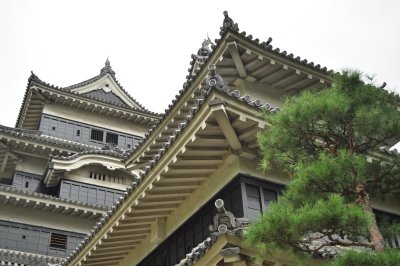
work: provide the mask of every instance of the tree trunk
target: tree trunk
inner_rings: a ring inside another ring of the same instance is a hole
[[[359,193],[358,202],[358,203],[362,205],[365,212],[369,213],[372,217],[372,219],[371,223],[368,228],[370,233],[371,239],[371,243],[374,247],[374,250],[380,252],[378,251],[383,251],[385,247],[385,241],[381,233],[377,224],[375,215],[372,210],[371,205],[368,194],[362,189]]]

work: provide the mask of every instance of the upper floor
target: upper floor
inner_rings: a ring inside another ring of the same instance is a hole
[[[17,121],[16,127],[31,130],[43,130],[43,134],[64,138],[75,141],[83,141],[80,137],[80,130],[84,135],[85,131],[84,128],[92,128],[108,130],[112,134],[118,133],[136,138],[141,138],[148,130],[161,116],[146,109],[141,105],[123,89],[122,85],[118,82],[112,69],[108,58],[104,66],[101,70],[100,74],[87,80],[71,86],[61,88],[44,82],[32,73],[28,81],[28,84]],[[54,119],[58,119],[59,124],[57,126],[48,124]],[[117,142],[115,137],[111,135],[108,139],[111,144]],[[64,132],[69,130],[74,132],[73,138]],[[75,129],[76,125],[83,126],[87,126],[82,129],[79,128]],[[104,134],[104,144],[107,140],[106,133]],[[131,149],[135,143],[130,143]],[[128,145],[126,144],[122,147],[126,149]]]

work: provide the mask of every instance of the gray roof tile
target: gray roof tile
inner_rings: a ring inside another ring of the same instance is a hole
[[[59,265],[64,259],[62,258],[35,254],[12,250],[0,249],[0,265],[25,266],[38,266]]]
[[[72,141],[58,138],[51,136],[43,134],[40,130],[30,130],[18,128],[13,128],[1,125],[0,126],[0,133],[8,136],[15,137],[27,140],[36,141],[44,144],[51,145],[59,146],[61,148],[70,149],[78,151],[83,151],[89,149],[100,149],[99,147],[93,146]]]
[[[112,92],[106,92],[102,89],[97,89],[99,90],[95,90],[85,93],[81,94],[83,95],[103,102],[107,102],[118,106],[122,106],[126,108],[129,108],[129,106],[122,101],[121,98]]]

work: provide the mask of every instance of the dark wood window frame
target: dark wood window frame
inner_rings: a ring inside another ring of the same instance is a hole
[[[263,190],[275,191],[278,198],[281,193],[281,192],[284,187],[283,185],[275,183],[269,180],[265,180],[250,176],[247,176],[242,174],[240,175],[243,207],[244,215],[245,217],[249,217],[248,211],[247,208],[248,204],[246,190],[246,184],[258,187],[260,195],[261,207],[262,212],[264,212],[267,208],[265,205],[264,195]]]
[[[111,144],[118,145],[118,134],[113,133],[109,132],[107,132],[106,135],[106,142],[107,144]]]
[[[49,247],[52,248],[64,250],[68,249],[67,248],[68,235],[57,233],[51,233]]]
[[[102,130],[92,128],[91,131],[90,139],[95,141],[102,142],[103,142],[104,136],[104,131]]]

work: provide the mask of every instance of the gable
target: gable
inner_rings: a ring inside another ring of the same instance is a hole
[[[125,107],[128,107],[141,110],[143,109],[126,91],[122,89],[120,85],[110,73],[106,73],[105,75],[71,86],[67,88],[69,91],[91,97],[97,100],[114,104]]]
[[[125,107],[129,107],[128,106],[124,101],[122,101],[120,97],[119,97],[105,86],[105,88],[103,88],[95,90],[90,91],[86,93],[84,93],[81,95],[87,96],[91,98],[105,102],[108,102],[117,105]]]

